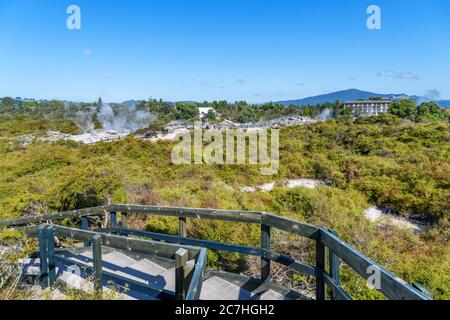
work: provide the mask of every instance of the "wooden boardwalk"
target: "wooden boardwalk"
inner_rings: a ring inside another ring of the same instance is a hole
[[[118,276],[130,281],[138,282],[144,285],[150,285],[157,288],[175,292],[175,267],[169,260],[162,262],[161,259],[155,260],[150,257],[137,259],[119,251],[111,248],[104,247],[102,251],[106,253],[102,259],[102,267],[104,272]],[[209,274],[204,276],[200,300],[291,300],[296,299],[301,301],[309,298],[294,292],[284,293],[276,288],[267,288],[259,292],[254,292],[225,279],[225,276]],[[56,253],[56,283],[62,288],[62,292],[67,288],[74,290],[78,290],[88,293],[94,293],[94,285],[89,276],[87,269],[93,269],[93,257],[92,250],[85,250],[78,253],[64,250]],[[125,300],[157,300],[159,295],[143,290],[136,291],[128,289],[127,283],[120,285],[114,284],[104,279],[102,285],[106,293],[112,285],[119,293],[116,299]],[[22,262],[24,276],[39,278],[40,274],[40,258],[27,259]],[[64,299],[64,293],[58,297]]]
[[[86,273],[81,275],[80,283],[92,277],[95,290],[101,290],[106,283],[112,283],[116,288],[145,295],[149,298],[162,299],[195,300],[199,299],[244,300],[285,299],[289,300],[316,299],[351,300],[350,296],[341,285],[341,264],[345,265],[355,271],[355,275],[367,280],[373,275],[373,269],[378,271],[380,286],[377,290],[391,300],[429,300],[427,294],[417,285],[413,287],[343,241],[331,230],[264,212],[129,205],[108,205],[42,216],[35,216],[0,222],[0,228],[15,228],[39,240],[39,266],[30,261],[24,268],[31,272],[39,271],[39,280],[44,288],[68,277],[64,270],[71,265],[81,266]],[[260,246],[254,247],[190,238],[186,232],[189,219],[215,220],[259,225],[261,232]],[[207,250],[216,250],[260,257],[260,278],[250,278],[235,274],[229,274],[207,268]],[[277,230],[315,241],[315,263],[311,265],[275,251],[271,247],[271,230]],[[273,261],[315,280],[315,295],[311,297],[274,285],[271,281]],[[127,217],[131,214],[136,215],[176,217],[180,220],[178,236],[127,229]],[[60,252],[55,246],[55,237],[68,239],[83,244],[87,248],[80,252],[71,250]],[[105,219],[109,222],[107,228],[97,229],[91,227],[89,221],[91,217]],[[71,228],[55,224],[61,220],[71,221],[73,225],[81,222],[80,228]]]

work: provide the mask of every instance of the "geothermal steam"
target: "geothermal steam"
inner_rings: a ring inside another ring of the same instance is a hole
[[[107,130],[124,131],[136,131],[140,129],[148,127],[149,122],[153,121],[157,118],[155,116],[146,110],[140,109],[140,110],[135,107],[118,107],[114,111],[110,104],[103,104],[98,112],[97,117],[103,128]]]
[[[121,106],[113,107],[109,104],[106,103],[101,105],[99,109],[94,107],[89,110],[91,111],[78,111],[75,115],[74,121],[78,128],[83,132],[93,132],[95,128],[94,119],[98,120],[104,130],[115,131],[124,131],[133,132],[148,127],[149,123],[155,120],[156,116],[151,113],[147,110],[139,109],[135,106],[129,107]]]
[[[326,121],[332,119],[333,119],[333,110],[329,108],[328,108],[324,110],[317,116],[317,120],[320,121]]]

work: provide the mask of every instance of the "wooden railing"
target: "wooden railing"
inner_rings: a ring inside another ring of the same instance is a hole
[[[132,235],[187,246],[191,246],[257,256],[261,257],[261,282],[269,282],[271,275],[271,260],[284,265],[300,273],[315,277],[316,281],[316,300],[322,300],[326,299],[347,300],[351,299],[349,295],[341,285],[340,276],[341,272],[340,267],[343,262],[366,280],[372,276],[375,269],[378,273],[380,285],[377,289],[389,299],[402,300],[425,300],[429,299],[424,293],[414,288],[385,269],[343,241],[331,231],[324,228],[263,212],[257,212],[167,207],[153,206],[119,205],[110,205],[106,206],[61,213],[53,215],[30,217],[6,221],[0,221],[0,227],[9,227],[53,221],[57,221],[69,218],[81,218],[83,230],[88,228],[87,217],[110,214],[110,228],[101,230],[102,233],[107,232],[125,236]],[[186,231],[187,219],[204,219],[256,224],[261,225],[261,243],[260,247],[254,247],[188,238]],[[316,241],[316,258],[315,265],[308,265],[291,257],[271,251],[271,232],[273,228]],[[139,214],[178,217],[179,221],[179,235],[176,236],[126,229],[126,218],[127,214]],[[193,272],[190,288],[184,297],[192,299],[198,298],[200,291],[193,288],[201,288],[202,277],[200,267]],[[206,252],[199,252],[196,265],[206,267]],[[117,212],[122,214],[122,223],[117,224]],[[91,238],[82,237],[81,241],[90,241]],[[109,236],[102,234],[102,239]]]
[[[198,297],[201,291],[201,279],[206,266],[206,249],[189,246],[172,244],[146,240],[129,238],[105,233],[104,231],[89,231],[55,225],[43,225],[31,227],[25,227],[18,229],[31,237],[39,238],[40,276],[40,281],[42,288],[52,287],[56,280],[56,262],[58,261],[70,266],[75,265],[85,270],[93,279],[95,292],[100,293],[105,282],[112,282],[121,287],[144,293],[151,293],[161,299],[176,299],[183,300]],[[176,271],[175,276],[176,286],[175,293],[150,285],[143,284],[104,270],[102,266],[102,245],[133,253],[157,256],[167,259],[175,260]],[[85,242],[85,247],[92,247],[92,267],[85,263],[73,261],[56,254],[54,240],[56,236]],[[82,227],[86,227],[85,221]]]

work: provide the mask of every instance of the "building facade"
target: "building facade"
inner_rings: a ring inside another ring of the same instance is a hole
[[[353,116],[370,116],[382,114],[387,113],[393,100],[368,100],[366,101],[350,101],[345,103],[343,107],[350,109]]]

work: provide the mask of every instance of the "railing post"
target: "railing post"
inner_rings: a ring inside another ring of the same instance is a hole
[[[265,282],[270,281],[271,275],[271,261],[270,257],[271,243],[271,227],[263,224],[261,226],[261,280]]]
[[[186,274],[185,273],[186,266],[188,259],[188,250],[181,248],[175,253],[175,292],[177,300],[184,300],[186,292],[185,283]]]
[[[340,285],[340,258],[334,253],[332,249],[328,248],[327,249],[328,255],[327,260],[328,258],[329,269],[329,273],[336,283],[336,284]],[[332,300],[336,299],[336,298],[332,290],[330,290],[330,296]],[[337,236],[337,233],[332,230],[328,229],[329,232]]]
[[[111,212],[110,215],[110,224],[111,228],[117,228],[117,213],[115,212]]]
[[[330,275],[335,281],[339,286],[340,284],[340,259],[330,248],[329,253],[329,261]],[[332,291],[331,292],[331,297],[334,301],[335,297]]]
[[[331,275],[331,264],[329,263],[331,260],[331,253],[329,248],[325,246],[325,264],[324,273],[329,273],[327,274]],[[325,284],[325,300],[331,300],[332,296],[331,287],[330,287]]]
[[[39,241],[40,263],[40,278],[41,288],[44,289],[48,287],[49,283],[48,255],[46,233],[47,226],[44,225],[39,227]]]
[[[82,225],[82,229],[85,230],[89,230],[89,221],[87,217],[82,217],[81,219]],[[86,248],[90,247],[90,241],[85,241],[84,243],[84,247]]]
[[[186,238],[187,236],[187,227],[186,225],[187,221],[185,217],[179,217],[179,236],[183,238]]]
[[[47,241],[48,263],[48,282],[49,286],[51,286],[55,283],[56,279],[56,272],[55,251],[54,232],[54,228],[55,227],[51,226],[47,228]]]
[[[127,227],[127,217],[126,213],[123,213],[122,211],[121,216],[121,227],[122,229],[126,229]]]
[[[325,300],[325,286],[324,277],[323,273],[325,272],[325,248],[323,244],[321,242],[319,238],[317,241],[316,239],[316,267],[317,271],[316,278],[316,300]]]
[[[93,250],[93,258],[94,280],[94,288],[97,294],[102,292],[103,285],[102,282],[103,278],[102,269],[102,239],[100,235],[96,235],[92,238]]]

